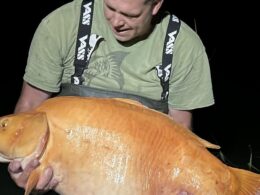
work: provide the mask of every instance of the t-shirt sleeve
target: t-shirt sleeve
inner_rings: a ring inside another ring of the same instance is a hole
[[[173,57],[173,65],[172,73],[169,86],[169,107],[172,108],[182,110],[191,110],[195,109],[209,106],[214,104],[214,98],[213,94],[211,76],[210,67],[207,55],[204,47],[201,41],[198,36],[193,33],[193,39],[188,40],[184,36],[180,37],[178,48],[175,52],[175,54]]]
[[[53,92],[58,92],[61,81],[63,69],[62,66],[62,61],[61,52],[58,35],[59,35],[58,29],[52,21],[45,17],[39,25],[34,35],[30,46],[28,58],[24,76],[24,80],[30,84],[36,87],[46,91]]]

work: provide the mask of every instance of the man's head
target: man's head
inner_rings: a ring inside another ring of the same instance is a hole
[[[152,28],[152,19],[158,12],[162,4],[163,0],[104,0],[104,13],[107,20],[110,25],[115,37],[118,41],[125,42],[141,38],[147,36],[151,32]]]

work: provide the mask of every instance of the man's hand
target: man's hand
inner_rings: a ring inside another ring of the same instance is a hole
[[[25,188],[29,176],[34,169],[40,164],[38,159],[32,159],[24,169],[22,169],[21,162],[19,161],[15,161],[15,160],[9,163],[8,170],[10,174],[11,177],[18,186],[22,188]],[[47,167],[44,171],[42,175],[41,175],[37,184],[35,188],[35,190],[42,192],[45,192],[50,190],[54,188],[58,183],[59,182],[55,179],[53,179],[53,170],[51,167]]]

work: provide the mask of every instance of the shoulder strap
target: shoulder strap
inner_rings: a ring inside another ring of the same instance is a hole
[[[160,79],[161,84],[162,88],[161,100],[166,100],[168,99],[169,91],[169,80],[171,73],[172,63],[172,59],[174,46],[175,40],[178,34],[180,27],[181,22],[180,21],[175,15],[171,15],[168,26],[167,31],[165,38],[163,51],[162,60],[162,64],[157,66],[156,65],[157,73],[157,74]]]
[[[81,6],[80,20],[79,25],[77,38],[75,54],[74,67],[75,65],[75,72],[71,77],[71,83],[78,85],[81,85],[84,80],[82,76],[84,70],[88,65],[90,57],[90,55],[88,55],[89,42],[92,23],[93,14],[94,6],[94,0],[83,0]]]

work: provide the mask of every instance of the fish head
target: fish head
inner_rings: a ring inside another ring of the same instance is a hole
[[[42,112],[34,112],[30,113],[21,113],[4,116],[0,118],[0,162],[10,162],[11,160],[24,158],[30,155],[38,149],[40,144],[41,146],[44,138],[46,142],[47,137],[49,131],[47,118],[46,113]]]

